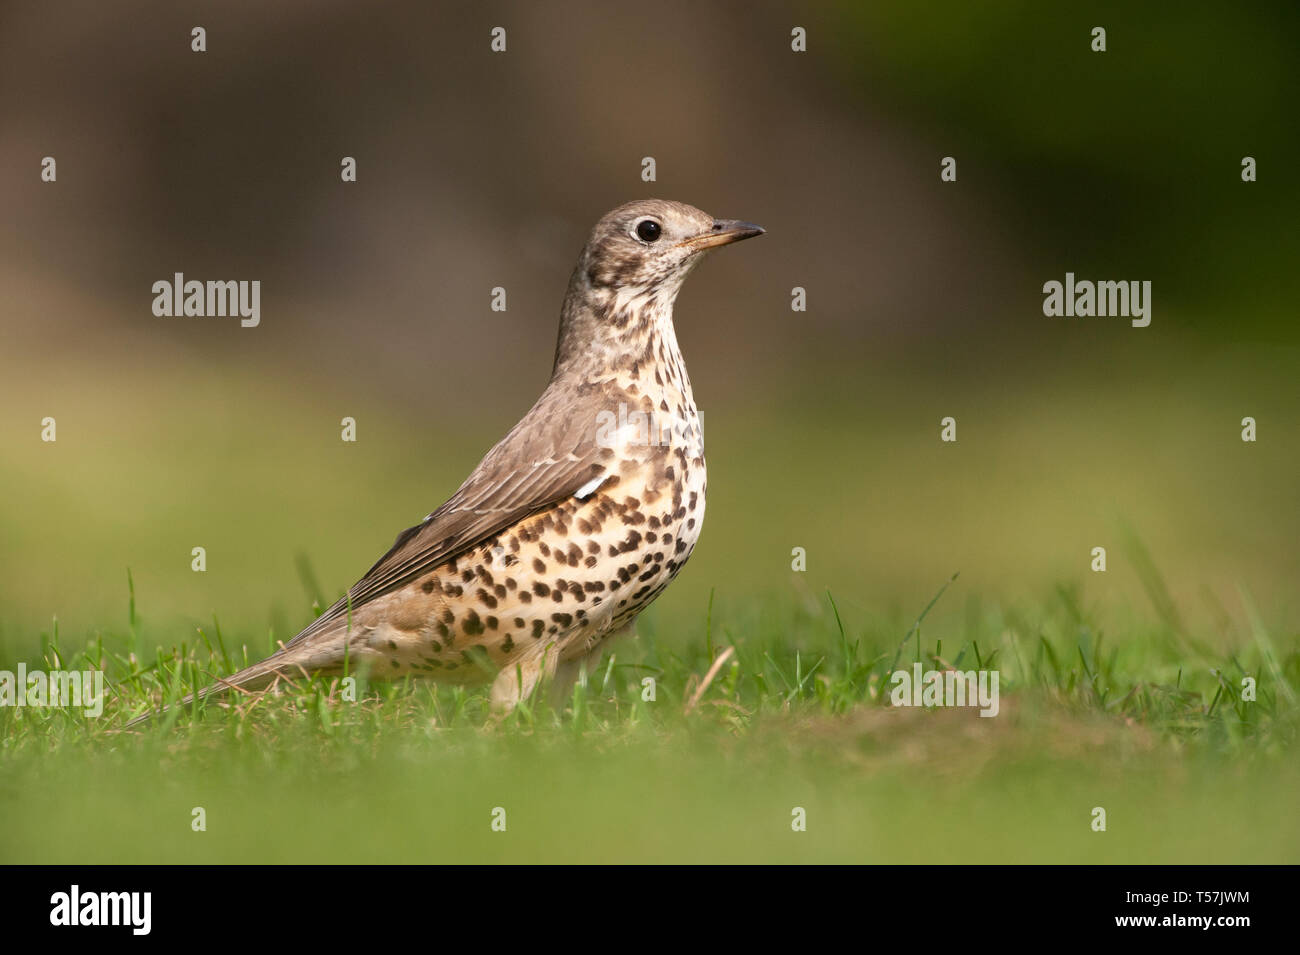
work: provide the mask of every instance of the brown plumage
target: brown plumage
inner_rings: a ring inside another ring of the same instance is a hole
[[[563,671],[557,683],[568,683],[607,637],[630,628],[637,614],[663,590],[689,557],[702,525],[706,482],[700,421],[672,323],[672,305],[683,281],[704,250],[760,234],[762,228],[733,220],[719,220],[682,203],[648,199],[616,208],[597,223],[573,273],[563,306],[552,379],[533,407],[484,458],[452,497],[417,526],[407,529],[345,596],[274,655],[200,692],[202,697],[231,687],[257,688],[304,671],[329,673],[366,668],[373,679],[415,674],[463,684],[491,681],[495,708],[505,711],[530,693],[539,680]]]

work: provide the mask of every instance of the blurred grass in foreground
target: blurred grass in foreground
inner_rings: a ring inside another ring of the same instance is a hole
[[[1300,857],[1300,821],[1294,815],[1300,651],[1266,633],[1220,657],[1160,624],[1084,620],[1067,588],[1031,611],[971,614],[959,637],[935,640],[923,620],[902,632],[840,616],[828,595],[814,614],[775,600],[721,626],[705,613],[705,642],[669,649],[651,633],[618,648],[558,711],[539,699],[489,730],[484,693],[428,684],[378,685],[343,703],[336,682],[299,681],[277,695],[241,698],[235,709],[209,704],[205,715],[172,710],[136,734],[114,732],[124,719],[239,666],[242,648],[207,631],[182,653],[150,655],[145,638],[115,631],[80,654],[46,643],[47,667],[104,666],[113,688],[103,719],[87,720],[76,712],[0,709],[0,738],[5,741],[0,813],[23,822],[0,831],[0,857],[12,862],[471,861],[1296,862]],[[904,709],[888,706],[888,672],[919,657],[927,667],[994,668],[1001,672],[1001,713],[981,719],[974,709]],[[1241,678],[1259,682],[1256,702],[1240,700]],[[807,832],[790,830],[794,806],[807,810]],[[207,832],[190,831],[192,808],[206,810]],[[1092,809],[1106,808],[1108,831],[1091,831]],[[706,686],[700,680],[720,653],[731,653]],[[507,813],[504,834],[489,827],[497,806]],[[642,678],[656,678],[656,700],[644,701]]]
[[[178,714],[138,735],[111,735],[124,718],[268,650],[312,619],[310,605],[336,596],[406,527],[443,499],[522,407],[483,407],[481,419],[428,420],[337,382],[283,386],[271,370],[155,365],[29,369],[0,361],[15,396],[9,420],[32,428],[4,437],[0,522],[0,669],[53,656],[77,667],[83,647],[120,693],[102,720],[0,708],[0,814],[0,857],[8,861],[720,860],[1297,862],[1300,824],[1296,819],[1297,555],[1294,355],[1266,348],[1198,349],[1131,337],[1125,350],[1083,347],[1033,360],[1001,346],[963,374],[943,351],[884,360],[797,355],[759,380],[700,384],[711,472],[706,532],[686,572],[642,618],[642,644],[616,648],[619,663],[559,715],[543,707],[487,732],[482,696],[429,686],[383,687],[349,705],[318,683],[257,705],[247,716]],[[953,572],[961,572],[900,655],[1001,670],[1002,715],[890,709],[880,682],[921,609]],[[683,704],[720,651],[736,649],[689,717]],[[35,423],[58,414],[59,443],[42,446]],[[958,417],[958,444],[938,442],[939,418]],[[1260,442],[1239,441],[1241,415],[1259,418]],[[359,443],[338,441],[342,414],[358,418]],[[1108,547],[1107,573],[1088,572],[1091,547]],[[658,676],[658,700],[641,703],[638,680]],[[790,832],[792,807],[808,809],[808,832]],[[193,546],[207,547],[208,572],[189,570]],[[189,831],[192,807],[208,810],[208,832]],[[1088,828],[1094,806],[1108,809],[1108,833]],[[1245,675],[1259,680],[1257,703],[1239,700]],[[791,548],[807,548],[808,572],[791,572]],[[507,809],[507,833],[490,832],[494,806]]]

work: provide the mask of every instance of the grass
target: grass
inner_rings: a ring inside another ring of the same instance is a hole
[[[1106,621],[1083,611],[1076,590],[1063,586],[1031,608],[986,608],[969,613],[959,636],[929,636],[926,606],[913,621],[846,618],[830,593],[811,606],[775,598],[747,610],[709,601],[691,638],[678,645],[657,639],[651,615],[639,641],[617,647],[560,708],[538,697],[492,727],[485,692],[421,683],[361,685],[355,702],[346,701],[337,680],[298,680],[277,692],[167,713],[138,732],[120,733],[124,720],[231,672],[268,650],[233,639],[216,621],[179,647],[159,646],[155,634],[141,631],[132,593],[127,623],[74,650],[61,646],[57,628],[43,636],[44,668],[103,668],[112,689],[100,720],[71,709],[0,708],[0,812],[28,823],[0,831],[0,856],[12,862],[285,861],[874,861],[1293,862],[1300,858],[1300,824],[1294,816],[1300,656],[1294,637],[1279,641],[1261,628],[1222,651],[1167,622]],[[973,710],[890,707],[890,672],[918,660],[930,668],[996,668],[1001,676],[1001,713],[984,720]],[[1107,832],[1091,831],[1093,807],[1107,809]],[[1242,679],[1256,680],[1256,700],[1242,700]],[[807,815],[807,831],[791,830],[796,806]],[[195,808],[204,809],[206,831],[192,829]],[[505,833],[491,828],[496,810],[505,810]]]
[[[454,487],[494,435],[514,421],[529,385],[483,418],[430,423],[337,383],[277,387],[277,375],[171,363],[40,368],[0,354],[20,422],[59,412],[59,443],[43,445],[32,428],[6,443],[0,514],[0,668],[103,666],[111,692],[103,717],[0,706],[0,816],[0,859],[12,862],[459,861],[1300,862],[1297,741],[1300,635],[1296,603],[1295,451],[1282,426],[1297,414],[1292,355],[1268,347],[1180,351],[1154,362],[1133,351],[1044,351],[1031,362],[996,353],[963,378],[943,355],[857,366],[779,369],[775,379],[709,387],[710,501],[703,539],[685,572],[642,618],[641,640],[621,646],[561,708],[539,700],[490,729],[484,693],[425,684],[373,685],[348,702],[332,682],[299,682],[274,696],[170,714],[132,733],[116,732],[125,720],[267,655]],[[888,673],[919,658],[927,665],[999,670],[1001,714],[890,707]],[[1235,425],[1248,410],[1270,426],[1257,446],[1241,443]],[[335,427],[344,412],[367,423],[362,442],[344,446]],[[958,408],[960,443],[942,447],[936,423]],[[1087,569],[1096,545],[1108,547],[1107,573]],[[207,572],[191,571],[193,546],[207,547]],[[807,572],[791,570],[793,547],[807,551]],[[791,831],[793,808],[807,810],[807,831]],[[1091,830],[1093,808],[1107,810],[1107,831]],[[206,832],[191,829],[194,808],[206,809]],[[506,810],[506,832],[490,828],[495,807]],[[1245,677],[1258,683],[1253,703],[1240,695]],[[655,678],[655,700],[642,700],[644,678]]]

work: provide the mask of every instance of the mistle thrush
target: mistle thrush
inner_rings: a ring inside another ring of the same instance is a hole
[[[275,654],[203,691],[261,687],[282,676],[350,670],[385,680],[413,675],[454,683],[492,682],[491,699],[496,711],[509,710],[546,677],[565,687],[608,637],[630,630],[638,614],[660,594],[686,563],[700,535],[705,506],[706,471],[699,417],[673,325],[673,305],[684,279],[706,250],[764,233],[753,223],[717,219],[691,206],[672,201],[646,200],[622,205],[597,222],[572,274],[564,301],[551,381],[529,412],[489,451],[451,499],[398,537],[394,545],[342,598]]]

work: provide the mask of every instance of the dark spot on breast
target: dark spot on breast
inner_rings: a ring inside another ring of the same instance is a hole
[[[538,639],[543,635],[544,623],[541,619],[534,619],[532,626],[532,632],[531,634],[534,639]]]
[[[422,591],[427,594],[432,592],[435,585],[433,579],[425,580],[421,586]]]

